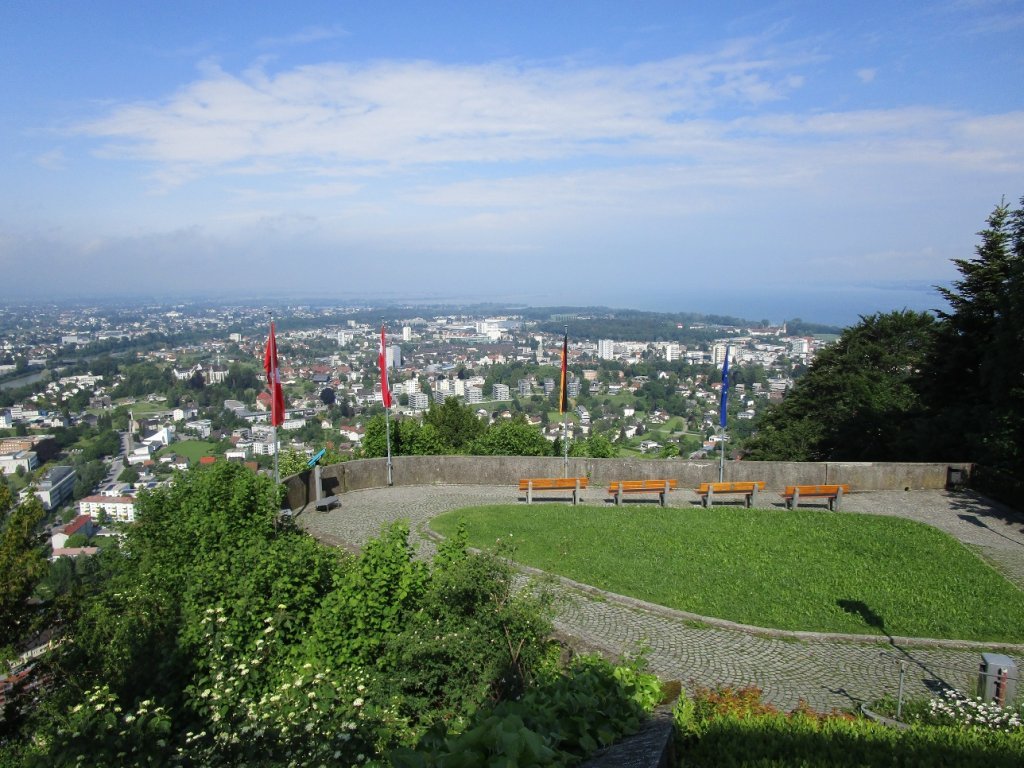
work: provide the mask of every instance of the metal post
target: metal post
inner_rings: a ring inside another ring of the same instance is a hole
[[[720,439],[721,450],[720,465],[719,482],[724,482],[724,462],[725,446],[726,436],[724,428],[721,432]]]
[[[901,665],[899,683],[898,698],[896,718],[897,720],[901,719],[904,689],[904,685],[907,668],[907,661],[901,661]]]
[[[390,440],[389,413],[389,409],[385,407],[386,427],[387,457],[387,484],[389,487],[393,485],[392,472],[392,458]]]
[[[568,439],[567,435],[568,427],[568,412],[566,409],[563,427],[563,477],[568,477]]]
[[[279,463],[279,447],[277,426],[273,426],[274,454],[274,476],[276,485],[280,484]]]
[[[566,388],[566,393],[563,429],[563,477],[568,477],[568,397]],[[562,363],[565,381],[560,383],[560,387],[563,382],[567,389],[567,379],[568,375],[567,370],[567,358]],[[565,324],[565,337],[567,340],[567,332],[568,326]],[[563,347],[563,356],[568,357],[565,350]],[[561,388],[560,390],[560,399],[561,397]]]

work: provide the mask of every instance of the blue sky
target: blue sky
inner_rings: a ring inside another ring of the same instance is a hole
[[[1024,192],[1024,0],[953,0],[933,2],[407,2],[8,2],[0,5],[0,262],[6,299],[42,296],[304,296],[356,300],[518,301],[534,305],[588,304],[848,323],[872,311],[939,306],[931,287],[957,277],[949,259],[971,256],[987,214],[1003,197],[1015,204]]]

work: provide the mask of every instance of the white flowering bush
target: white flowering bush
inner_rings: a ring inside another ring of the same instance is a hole
[[[172,721],[167,710],[150,699],[142,700],[130,709],[123,708],[106,685],[86,690],[82,700],[57,717],[45,739],[50,743],[37,745],[45,748],[48,753],[47,765],[87,768],[106,766],[122,766],[126,768],[160,765],[169,745]]]
[[[277,666],[269,676],[262,668],[267,658],[279,655],[275,647],[279,625],[289,615],[283,603],[276,614],[264,618],[265,628],[249,653],[240,651],[220,627],[228,623],[223,607],[209,610],[204,620],[209,651],[204,661],[207,672],[185,690],[189,708],[204,727],[188,732],[178,750],[181,759],[204,765],[242,765],[269,764],[284,766],[329,765],[360,765],[387,748],[394,734],[406,726],[389,706],[371,692],[378,687],[372,674],[360,669],[333,669],[309,662]],[[264,685],[252,685],[257,677],[265,681]]]
[[[951,688],[946,688],[941,693],[939,699],[932,699],[929,703],[929,715],[927,719],[934,724],[957,725],[993,730],[1014,731],[1022,728],[1021,712],[1019,708],[1000,707],[996,702],[985,701],[980,697],[971,697]]]

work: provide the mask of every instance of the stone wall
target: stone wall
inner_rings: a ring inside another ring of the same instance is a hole
[[[961,470],[965,478],[970,476],[971,463],[826,462],[764,462],[730,461],[724,465],[724,480],[764,480],[768,490],[782,490],[786,485],[848,483],[853,490],[917,490],[946,488],[950,469]],[[392,478],[394,485],[472,484],[489,485],[513,485],[525,477],[563,477],[563,459],[555,457],[421,456],[393,457]],[[593,485],[603,485],[615,480],[636,479],[676,479],[680,488],[696,488],[700,483],[718,481],[720,465],[714,461],[569,458],[568,476],[587,476]],[[351,491],[387,485],[386,459],[366,459],[321,467],[322,496]],[[298,509],[315,499],[312,470],[282,479],[287,486],[289,508]]]

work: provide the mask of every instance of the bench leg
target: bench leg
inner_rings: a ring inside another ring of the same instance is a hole
[[[532,503],[532,481],[529,481],[528,483],[526,500],[528,505]]]
[[[794,494],[792,498],[790,508],[794,509],[799,506],[799,488],[794,489]]]
[[[622,496],[622,492],[621,487],[616,493],[615,500],[616,498],[616,506],[621,506]]]
[[[839,511],[841,503],[843,492],[841,487],[837,489],[837,494],[835,498],[831,500],[830,507],[835,511]]]
[[[714,493],[713,488],[709,488],[707,494],[704,499],[704,506],[709,509],[713,504],[713,495]]]
[[[666,500],[667,492],[663,491],[659,493],[660,503],[661,506],[664,507],[666,506]]]
[[[757,507],[759,503],[758,492],[757,486],[755,486],[752,491],[750,495],[747,496],[747,508]]]
[[[576,481],[576,486],[573,492],[572,498],[572,502],[574,506],[578,504],[580,491],[580,487],[579,478]]]

